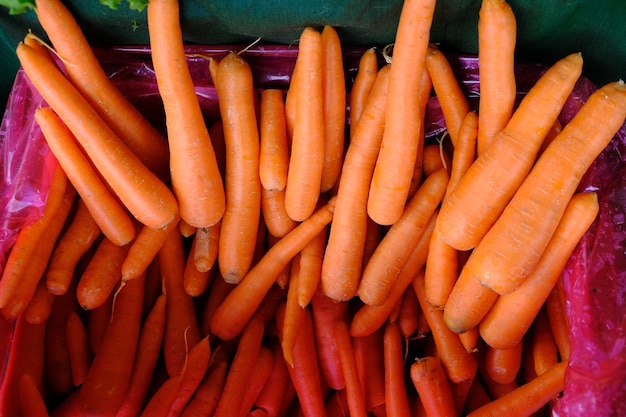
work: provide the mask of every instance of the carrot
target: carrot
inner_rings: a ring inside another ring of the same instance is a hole
[[[47,320],[52,308],[52,305],[56,297],[56,295],[50,292],[47,288],[45,279],[41,279],[38,283],[29,303],[22,313],[23,317],[30,323],[41,323]]]
[[[89,211],[84,201],[79,197],[76,202],[76,208],[67,227],[63,232],[56,243],[47,268],[45,278],[47,287],[50,292],[56,295],[61,295],[66,293],[74,277],[75,271],[82,256],[92,247],[94,243],[101,234],[101,229],[95,221]]]
[[[310,302],[318,288],[321,280],[321,272],[323,259],[326,247],[328,231],[324,228],[313,240],[302,249],[299,259],[299,278],[297,290],[297,302],[299,306],[303,308],[307,306]]]
[[[290,383],[288,370],[279,343],[273,341],[268,344],[273,356],[272,368],[266,382],[256,398],[253,407],[257,409],[262,409],[270,416],[276,416],[283,400],[287,389]]]
[[[65,69],[71,81],[104,120],[134,153],[138,155],[146,165],[164,181],[169,177],[167,170],[169,153],[165,139],[130,102],[111,81],[98,61],[90,44],[75,18],[60,0],[43,0],[38,2],[35,9],[38,20],[51,41],[56,51],[65,65]]]
[[[347,300],[356,295],[361,275],[367,232],[368,221],[366,199],[384,127],[384,112],[387,94],[387,85],[390,67],[386,66],[379,71],[364,106],[359,122],[352,126],[352,136],[346,154],[337,193],[337,204],[322,266],[321,284],[325,294],[334,300]]]
[[[500,296],[480,324],[481,335],[486,342],[492,346],[499,348],[510,347],[520,342],[548,297],[560,276],[562,271],[578,242],[596,218],[599,208],[596,192],[583,192],[573,196],[567,207],[559,224],[535,269],[518,289],[508,294]],[[511,317],[510,311],[516,311],[515,317]]]
[[[255,112],[254,99],[255,93],[250,65],[236,53],[230,51],[214,68],[213,76],[219,99],[220,111],[223,121],[226,150],[226,172],[225,179],[226,207],[221,224],[218,255],[218,261],[221,273],[228,282],[239,283],[252,264],[261,206],[261,184],[259,176],[259,137]]]
[[[175,399],[183,379],[183,374],[177,374],[166,379],[158,388],[147,403],[140,416],[143,417],[166,417],[169,413],[169,411]]]
[[[215,312],[211,320],[211,329],[214,334],[224,340],[232,339],[241,331],[275,281],[277,277],[293,257],[301,251],[303,247],[325,228],[332,219],[335,199],[331,198],[326,205],[319,209],[310,217],[304,221],[268,250],[266,254],[260,259],[241,282],[229,293]]]
[[[19,286],[21,278],[25,271],[31,263],[37,250],[40,239],[44,232],[52,222],[57,210],[62,206],[68,182],[65,174],[61,167],[57,167],[53,175],[42,216],[37,220],[19,230],[15,241],[9,254],[3,269],[0,281],[0,307],[5,306],[9,301],[13,294]]]
[[[428,48],[428,52],[426,56],[425,66],[429,74],[444,117],[446,128],[454,147],[457,144],[460,127],[464,118],[470,110],[469,104],[465,95],[457,79],[447,58],[439,49],[436,45],[430,44]]]
[[[114,294],[112,293],[104,304],[89,311],[86,328],[87,328],[90,349],[92,354],[96,354],[101,344],[108,325],[111,320],[111,313],[113,309],[113,304]]]
[[[480,5],[478,24],[478,57],[480,64],[479,73],[480,77],[479,82],[480,93],[479,108],[479,129],[477,142],[478,146],[477,153],[482,153],[496,137],[498,133],[506,126],[513,112],[517,90],[514,68],[515,58],[515,49],[517,37],[517,24],[515,16],[509,4],[504,0],[483,0]]]
[[[135,227],[130,217],[122,206],[109,190],[80,148],[71,133],[50,107],[43,107],[35,111],[35,119],[40,127],[48,145],[69,179],[88,208],[91,214],[105,236],[117,245],[122,246],[128,244],[135,236]]]
[[[419,86],[421,73],[425,63],[435,5],[435,0],[410,0],[403,3],[395,39],[393,59],[391,66],[389,84],[389,99],[386,106],[385,117],[386,128],[383,135],[381,149],[374,171],[368,199],[368,213],[373,220],[380,224],[388,225],[396,222],[403,212],[418,151],[421,146],[419,142],[419,132],[422,121],[418,117]]]
[[[254,365],[261,349],[262,340],[264,333],[264,326],[263,322],[256,318],[252,318],[248,323],[242,332],[238,342],[236,351],[233,357],[225,383],[223,391],[216,409],[214,416],[234,416],[239,415],[242,397],[245,390]]]
[[[488,346],[486,349],[485,362],[486,371],[489,373],[491,380],[501,384],[506,384],[514,382],[518,374],[521,367],[522,349],[523,345],[521,341],[509,348],[499,349]]]
[[[478,346],[480,338],[480,335],[478,326],[476,326],[464,332],[459,334],[459,337],[462,343],[465,347],[468,352],[475,352],[478,350]]]
[[[352,338],[353,349],[359,377],[364,393],[368,410],[372,411],[385,406],[385,388],[384,365],[384,329],[382,326],[379,330],[367,336]]]
[[[473,411],[467,417],[488,416],[502,415],[513,416],[521,416],[531,414],[539,409],[562,391],[564,383],[564,376],[567,366],[567,362],[560,362],[542,375],[527,383],[521,386],[515,390]]]
[[[480,378],[474,378],[468,394],[467,400],[464,407],[463,411],[467,414],[484,405],[491,401],[489,394],[486,389]]]
[[[408,339],[414,336],[418,328],[420,310],[418,301],[414,291],[409,285],[405,290],[401,300],[397,320],[403,338]]]
[[[284,189],[275,191],[262,188],[262,194],[261,209],[263,218],[270,234],[275,237],[280,238],[296,227],[297,223],[289,217],[285,208],[285,193]]]
[[[93,416],[105,416],[115,415],[124,400],[129,383],[141,326],[143,308],[144,278],[140,277],[127,283],[117,295],[114,310],[110,312],[108,325],[80,390],[80,403],[81,414]]]
[[[322,44],[321,34],[311,27],[306,27],[300,35],[298,55],[294,71],[297,75],[289,88],[295,96],[295,118],[293,126],[293,137],[291,143],[291,152],[286,186],[285,205],[290,218],[296,221],[303,221],[313,213],[320,193],[324,161],[324,124],[322,75],[323,71]]]
[[[385,391],[386,409],[387,415],[410,415],[409,406],[406,387],[405,386],[403,349],[401,335],[397,323],[390,323],[385,326],[383,339],[384,345]]]
[[[302,323],[301,336],[297,339],[293,350],[294,356],[293,367],[289,366],[287,368],[290,374],[290,378],[297,393],[303,417],[322,417],[326,416],[322,391],[321,382],[315,345],[313,338],[313,326],[310,313],[308,309],[304,309],[304,319]],[[280,339],[285,311],[285,303],[280,303],[276,313],[276,321]]]
[[[442,205],[440,230],[448,244],[460,250],[466,250],[475,247],[493,224],[530,170],[535,160],[540,144],[559,114],[582,70],[582,56],[576,53],[568,55],[552,65],[535,84],[521,102],[505,128],[501,131],[490,147],[481,153]]]
[[[435,308],[428,304],[425,298],[425,293],[423,275],[417,275],[413,282],[413,288],[416,293],[420,306],[429,326],[438,354],[448,378],[453,382],[459,383],[475,377],[477,366],[477,359],[469,352],[465,348],[457,334],[450,330],[444,321],[443,311]]]
[[[471,111],[466,114],[461,123],[458,134],[457,141],[454,148],[450,171],[450,179],[446,193],[446,197],[452,192],[474,161],[476,154],[476,145],[478,130],[478,116],[475,112]]]
[[[26,417],[48,417],[49,415],[43,395],[43,394],[31,375],[25,374],[20,377],[18,389],[22,415]]]
[[[225,193],[221,175],[218,168],[215,152],[195,93],[193,81],[186,62],[180,23],[179,2],[175,0],[156,0],[150,2],[147,11],[148,28],[153,62],[158,88],[164,104],[167,127],[170,158],[169,162],[172,187],[179,204],[181,218],[194,227],[210,227],[222,218],[225,208]]]
[[[380,305],[387,299],[399,272],[426,229],[429,220],[437,208],[443,196],[448,179],[448,175],[446,169],[440,169],[427,177],[409,203],[399,220],[393,224],[371,257],[364,270],[359,286],[359,296],[362,301],[371,305]]]
[[[289,150],[288,146],[284,98],[284,94],[282,90],[273,88],[268,88],[263,90],[260,94],[259,135],[260,145],[259,168],[260,181],[262,185],[266,190],[275,191],[283,190],[286,185],[287,174],[289,162]]]
[[[194,235],[197,229],[197,227],[195,227],[182,219],[180,219],[179,224],[178,224],[180,232],[183,237],[190,237]]]
[[[440,361],[437,357],[429,356],[418,359],[410,365],[410,373],[411,379],[418,393],[427,415],[448,416],[457,416],[450,386]]]
[[[351,140],[356,126],[362,113],[378,73],[378,60],[375,48],[368,48],[363,53],[360,58],[355,78],[350,90],[349,105],[349,118],[350,130],[349,135]]]
[[[548,318],[546,309],[542,308],[533,322],[531,331],[532,337],[532,351],[534,368],[536,375],[540,375],[558,363],[559,359],[558,347],[552,334]]]
[[[548,316],[553,337],[554,337],[557,344],[561,360],[568,361],[571,350],[569,336],[569,324],[565,304],[565,299],[562,276],[557,282],[553,288],[545,303]]]
[[[256,411],[253,407],[256,400],[260,392],[268,381],[269,376],[273,368],[273,362],[275,359],[271,350],[267,347],[262,345],[252,370],[248,384],[242,397],[240,411],[239,415],[244,416]],[[263,410],[264,416],[267,413]]]
[[[300,254],[297,254],[291,266],[285,306],[285,312],[282,329],[281,347],[283,351],[284,359],[288,366],[293,366],[293,348],[300,333],[302,319],[303,321],[304,308],[298,304],[298,292],[300,284]]]
[[[200,325],[201,335],[208,335],[212,334],[210,327],[210,324],[215,311],[225,298],[233,289],[237,284],[230,284],[219,277],[216,279],[212,280],[211,284],[208,290],[208,295],[200,314]]]
[[[425,289],[427,301],[436,308],[443,308],[453,287],[457,279],[459,266],[457,250],[446,243],[436,226],[429,246],[425,272]]]
[[[77,312],[72,312],[68,317],[65,329],[72,373],[72,378],[75,386],[79,386],[84,382],[90,366],[92,358],[89,350],[87,334],[84,324]]]
[[[17,48],[16,52],[22,66],[35,87],[46,101],[71,131],[95,167],[123,204],[140,222],[153,227],[163,227],[171,222],[178,212],[178,204],[175,197],[164,183],[142,163],[140,159],[128,148],[69,81],[64,76],[57,67],[22,43]]]
[[[348,325],[344,320],[337,320],[334,324],[334,333],[337,341],[337,345],[342,371],[346,382],[345,387],[349,412],[351,416],[367,416],[366,402],[364,397],[364,393],[358,373],[354,351]]]
[[[214,265],[217,258],[219,237],[221,229],[221,222],[218,223],[208,228],[199,228],[194,235],[194,240],[193,263],[197,270],[201,272],[208,272]]]
[[[183,275],[183,283],[184,291],[189,295],[193,297],[197,297],[205,293],[210,284],[210,282],[216,274],[215,271],[208,270],[206,271],[200,271],[196,266],[193,258],[193,252],[191,252],[187,258]],[[191,250],[194,251],[197,246],[197,242],[193,240]]]
[[[500,217],[473,252],[470,261],[472,274],[483,284],[502,294],[510,292],[519,287],[536,265],[559,222],[584,173],[595,158],[606,146],[623,123],[626,116],[626,85],[622,82],[613,82],[602,87],[592,94],[576,115],[563,129],[541,156]]]
[[[341,41],[335,28],[329,25],[325,25],[321,32],[322,60],[322,96],[324,132],[324,158],[320,189],[322,193],[332,189],[339,177],[342,167],[344,152],[347,95]]]
[[[219,398],[222,392],[228,371],[228,363],[225,359],[210,365],[207,374],[199,386],[196,392],[187,405],[181,416],[184,417],[197,417],[213,415],[219,401]]]
[[[420,172],[419,180],[422,181],[422,175],[428,176],[440,168],[445,168],[450,173],[451,162],[448,154],[444,151],[442,146],[437,144],[429,144],[424,146],[422,153],[422,172]]]

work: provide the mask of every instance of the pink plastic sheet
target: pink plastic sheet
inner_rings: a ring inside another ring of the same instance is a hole
[[[580,190],[594,190],[599,193],[601,206],[599,217],[577,248],[564,273],[572,350],[563,397],[554,403],[553,414],[561,416],[595,415],[626,415],[626,339],[624,333],[625,324],[626,252],[626,129],[624,126],[611,143],[591,167],[580,186]],[[33,117],[35,108],[46,105],[21,71],[17,75],[0,129],[0,156],[2,160],[2,176],[0,180],[0,271],[19,228],[40,217],[44,206],[51,174],[56,162],[50,154]],[[121,47],[96,51],[105,69],[122,92],[158,127],[163,129],[163,112],[150,60],[149,49],[142,47]],[[252,67],[256,84],[260,88],[286,88],[297,56],[297,47],[264,45],[252,47],[244,55]],[[218,118],[217,97],[210,78],[207,61],[208,56],[220,57],[235,47],[190,46],[188,50],[190,70],[195,81],[199,100],[208,122]],[[450,61],[473,107],[477,108],[479,93],[479,69],[476,57],[449,55]],[[566,124],[596,87],[587,78],[581,78],[561,114],[561,123]],[[543,64],[521,63],[516,68],[520,100],[546,68]],[[426,116],[426,137],[430,138],[441,135],[446,129],[436,96],[429,100]],[[346,50],[345,55],[346,80],[349,86],[355,75],[363,48]],[[0,357],[4,358],[10,339],[10,325],[0,327]]]

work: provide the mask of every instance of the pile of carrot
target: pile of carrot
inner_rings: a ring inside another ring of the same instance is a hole
[[[206,60],[219,98],[220,120],[204,120],[186,62],[177,0],[150,0],[147,10],[152,59],[165,114],[165,135],[150,125],[108,79],[72,15],[59,0],[38,0],[35,10],[52,46],[29,33],[16,50],[24,71],[47,103],[34,116],[58,162],[42,218],[20,230],[0,277],[1,332],[13,332],[0,390],[0,415],[13,416],[447,416],[543,415],[562,390],[569,357],[568,327],[561,273],[581,237],[592,225],[600,208],[595,192],[577,190],[583,174],[623,124],[626,117],[626,84],[617,81],[598,88],[565,127],[559,124],[560,111],[582,73],[582,55],[574,53],[552,64],[518,103],[514,70],[516,23],[512,8],[503,0],[482,0],[479,18],[480,105],[473,110],[443,51],[429,41],[435,0],[405,0],[390,58],[384,63],[375,48],[363,52],[355,79],[346,83],[339,34],[332,26],[304,28],[289,89],[257,89],[244,49]],[[436,94],[448,129],[437,144],[425,141],[426,102]]]

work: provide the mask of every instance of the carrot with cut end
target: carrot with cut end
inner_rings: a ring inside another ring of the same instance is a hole
[[[467,250],[476,246],[499,216],[534,164],[541,143],[556,119],[581,73],[583,60],[579,53],[569,55],[553,64],[533,86],[518,107],[505,127],[485,152],[481,153],[442,205],[440,230],[448,244],[460,250]]]
[[[502,294],[511,292],[520,286],[535,267],[557,226],[582,177],[597,155],[607,146],[626,118],[626,84],[620,81],[607,84],[594,92],[571,120],[543,153],[502,214],[472,253],[469,263],[472,275],[483,284]]]
[[[266,190],[277,191],[282,190],[286,187],[287,174],[289,163],[289,151],[287,137],[287,132],[285,111],[284,94],[282,90],[269,88],[264,90],[260,93],[259,136],[260,143],[259,172],[261,184]]]
[[[325,25],[321,32],[322,60],[322,96],[324,131],[324,155],[320,191],[323,193],[332,189],[335,185],[341,172],[344,154],[345,130],[347,95],[341,41],[335,28],[329,25]]]
[[[275,282],[277,277],[296,254],[329,224],[332,219],[334,207],[335,198],[331,198],[326,205],[319,209],[310,217],[301,223],[288,234],[271,247],[240,283],[229,293],[215,312],[211,320],[211,331],[223,340],[229,340],[236,336],[243,328],[260,304],[263,298]]]
[[[214,60],[212,73],[219,99],[220,111],[222,117],[226,150],[226,173],[225,178],[226,206],[221,223],[218,254],[218,262],[223,278],[229,282],[239,283],[252,264],[261,210],[261,184],[259,176],[259,138],[254,100],[255,93],[251,69],[248,63],[234,52],[230,52],[217,64]]]
[[[410,377],[418,393],[427,415],[446,416],[453,417],[458,415],[455,406],[451,389],[446,375],[440,361],[437,357],[429,356],[417,359],[410,367]]]
[[[294,221],[302,221],[309,217],[314,211],[320,194],[324,160],[324,127],[322,82],[323,76],[322,41],[320,32],[311,27],[306,27],[301,34],[300,38],[298,54],[294,71],[297,75],[289,88],[294,95],[295,105],[295,118],[293,126],[293,137],[291,143],[291,152],[286,186],[285,203],[287,212]]]
[[[478,58],[480,63],[479,74],[480,99],[479,104],[479,129],[477,143],[477,151],[480,155],[496,137],[499,132],[506,126],[513,112],[517,91],[514,69],[517,34],[517,24],[515,15],[509,4],[504,0],[482,0],[479,12],[478,27]]]
[[[369,48],[363,52],[360,58],[356,75],[350,90],[349,107],[350,138],[352,138],[356,126],[362,113],[378,73],[378,60],[375,48]]]
[[[337,193],[337,204],[322,266],[321,284],[325,294],[335,300],[347,300],[356,295],[361,276],[367,232],[368,221],[366,201],[370,183],[384,128],[384,111],[387,98],[387,87],[390,67],[386,66],[379,71],[364,106],[359,122],[352,126],[352,136],[345,157]]]
[[[122,246],[130,242],[135,237],[135,227],[133,221],[124,208],[112,194],[107,187],[82,151],[69,130],[50,107],[43,107],[35,111],[35,119],[40,127],[47,143],[72,184],[86,205],[105,236],[117,245]]]
[[[23,43],[18,45],[16,52],[19,60],[28,76],[42,96],[74,135],[81,146],[100,174],[119,198],[124,206],[141,222],[152,227],[163,227],[169,224],[176,216],[178,212],[177,200],[167,186],[127,147],[70,82],[47,58],[41,56]]]
[[[164,104],[169,142],[171,183],[179,205],[181,218],[194,227],[210,227],[222,218],[225,208],[225,192],[214,149],[196,96],[192,77],[187,66],[180,23],[179,2],[175,0],[155,0],[150,2],[147,8],[148,28],[153,62],[158,88]]]
[[[521,341],[554,287],[575,247],[596,218],[599,208],[596,192],[582,192],[573,196],[566,209],[560,222],[535,269],[518,289],[499,298],[481,322],[480,327],[481,336],[489,345],[499,348],[511,347]],[[511,311],[519,312],[512,318]]]
[[[393,59],[391,65],[389,84],[389,99],[386,107],[385,118],[386,127],[383,135],[381,148],[374,171],[368,199],[368,213],[373,220],[380,224],[388,225],[396,222],[402,214],[407,197],[419,146],[419,133],[422,121],[417,116],[419,112],[419,92],[420,76],[425,63],[435,6],[435,0],[410,0],[403,3],[395,39]]]

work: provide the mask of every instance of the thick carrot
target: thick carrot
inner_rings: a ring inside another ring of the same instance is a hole
[[[524,98],[506,126],[485,152],[481,153],[442,205],[440,230],[447,242],[456,249],[465,250],[475,247],[493,224],[532,167],[542,141],[559,114],[582,71],[582,56],[576,53],[569,55],[552,65],[535,84]]]
[[[40,127],[48,145],[66,174],[105,236],[117,245],[122,246],[130,242],[135,237],[135,225],[125,209],[113,195],[89,161],[80,148],[72,134],[50,107],[42,107],[35,112],[35,119]]]
[[[285,190],[278,190],[274,191],[263,188],[262,193],[261,209],[263,218],[269,233],[276,238],[282,237],[297,226],[297,222],[290,218],[285,208]]]
[[[166,140],[130,102],[111,81],[98,61],[90,44],[76,20],[61,0],[40,0],[36,5],[35,10],[39,21],[65,65],[65,69],[71,81],[104,120],[131,150],[139,156],[144,163],[164,181],[170,176],[167,171],[169,154]]]
[[[129,281],[117,295],[113,311],[109,310],[109,321],[85,379],[80,389],[80,408],[83,415],[98,416],[110,416],[115,414],[124,400],[131,376],[141,326],[143,307],[144,277]]]
[[[252,263],[261,209],[261,184],[259,176],[259,136],[255,111],[254,97],[255,93],[251,69],[248,63],[236,53],[230,52],[215,66],[212,73],[219,99],[220,112],[222,117],[226,150],[226,172],[225,179],[226,207],[222,221],[219,241],[218,262],[222,275],[227,282],[237,283],[241,281]]]
[[[428,176],[411,199],[399,220],[391,226],[365,267],[359,286],[359,296],[362,301],[371,305],[380,305],[387,299],[399,272],[425,231],[429,221],[443,198],[448,179],[447,171],[442,168]]]
[[[482,338],[491,346],[499,348],[511,347],[520,342],[556,284],[571,254],[581,238],[596,218],[599,208],[596,192],[586,192],[574,195],[567,207],[560,222],[535,269],[518,289],[508,294],[500,296],[479,325]],[[511,310],[518,312],[514,316],[510,314]]]
[[[367,408],[364,393],[358,373],[354,351],[348,325],[345,321],[337,320],[334,325],[334,333],[337,341],[337,345],[342,371],[346,382],[345,387],[349,412],[351,416],[359,416],[363,417],[367,416]]]
[[[327,204],[318,210],[270,248],[267,252],[249,272],[243,280],[229,293],[215,312],[211,320],[211,331],[225,341],[234,338],[243,328],[260,304],[263,298],[275,282],[278,276],[293,257],[322,230],[332,221],[335,199],[331,198]]]
[[[259,172],[261,184],[265,189],[273,191],[283,190],[286,185],[287,174],[289,162],[289,151],[287,137],[286,119],[285,112],[284,94],[282,90],[273,88],[265,89],[260,93],[259,136],[260,143]]]
[[[486,347],[485,362],[485,368],[492,380],[501,384],[508,384],[514,382],[520,370],[522,361],[522,352],[523,344],[521,341],[509,348],[498,349],[488,346]]]
[[[351,140],[354,133],[355,127],[359,120],[369,96],[373,85],[377,77],[378,69],[378,60],[375,48],[369,48],[364,51],[359,60],[357,72],[350,90],[349,106],[349,118],[350,130],[349,135]]]
[[[626,84],[621,81],[607,84],[594,92],[573,118],[543,153],[502,214],[470,256],[471,272],[482,284],[501,294],[508,293],[519,287],[536,265],[556,228],[584,173],[600,152],[605,148],[626,119]]]
[[[351,126],[352,136],[346,154],[337,193],[337,204],[323,262],[321,284],[325,294],[334,300],[347,300],[356,295],[361,275],[367,230],[368,219],[366,202],[377,154],[379,150],[384,126],[384,112],[387,94],[387,86],[390,66],[386,66],[379,71],[364,106],[359,122]]]
[[[24,44],[19,44],[16,53],[26,73],[44,99],[63,121],[74,135],[96,168],[127,209],[141,222],[152,227],[164,227],[174,220],[178,212],[178,204],[175,197],[165,184],[141,162],[139,158],[128,148],[76,89],[53,64]]]
[[[289,88],[295,96],[295,118],[293,128],[293,137],[291,143],[291,152],[286,186],[285,203],[287,212],[291,218],[297,221],[303,221],[313,213],[320,194],[324,159],[324,129],[322,77],[323,67],[321,34],[312,27],[306,27],[300,35],[298,55],[294,72],[297,76]]]
[[[84,382],[90,366],[92,358],[89,350],[87,334],[84,323],[77,312],[72,312],[68,317],[65,329],[65,335],[66,335],[73,381],[75,386],[79,386]]]
[[[515,56],[515,49],[517,37],[517,25],[516,18],[509,4],[504,0],[483,0],[480,5],[478,24],[478,57],[480,64],[479,73],[480,77],[479,128],[477,143],[477,153],[482,153],[506,125],[512,114],[516,97],[517,89],[514,71]]]
[[[27,374],[23,374],[19,380],[18,394],[21,406],[21,415],[28,417],[48,417],[49,415],[46,404],[44,399],[44,395],[40,388],[31,375]]]
[[[420,75],[424,68],[435,5],[434,0],[410,0],[403,3],[395,39],[393,58],[391,65],[389,84],[389,99],[386,106],[385,119],[386,127],[383,135],[381,149],[374,171],[368,199],[368,212],[371,218],[378,223],[387,225],[395,223],[402,214],[407,197],[419,146],[419,134],[422,121],[418,117]]]
[[[82,256],[92,247],[94,243],[101,234],[101,229],[90,214],[86,204],[81,198],[77,198],[76,207],[72,215],[71,222],[63,232],[59,239],[56,243],[47,268],[45,277],[48,290],[55,295],[60,295],[65,294],[68,290],[74,277],[75,271]]]
[[[397,323],[389,323],[385,326],[383,339],[384,347],[385,389],[386,410],[388,415],[403,415],[407,416],[410,414],[405,379],[404,360],[402,338]]]
[[[516,416],[524,416],[529,415],[538,410],[561,392],[564,385],[564,379],[567,362],[561,362],[540,376],[509,393],[473,411],[467,417],[506,415],[511,417]]]
[[[429,356],[418,359],[410,365],[410,373],[411,379],[418,393],[427,415],[440,416],[448,416],[452,417],[457,415],[449,382],[440,361],[437,357]]]
[[[429,74],[443,114],[447,130],[454,147],[457,144],[460,127],[466,115],[470,110],[468,101],[457,79],[447,58],[439,49],[436,45],[430,44],[428,48],[428,52],[426,56],[425,66]]]
[[[181,218],[194,227],[207,227],[216,223],[222,218],[225,208],[225,192],[214,149],[196,96],[193,82],[186,60],[180,23],[179,2],[175,0],[155,0],[150,2],[147,10],[148,26],[152,56],[159,92],[163,100],[167,125],[170,159],[169,163],[172,187],[179,203]]]
[[[322,96],[324,131],[324,160],[322,172],[320,191],[323,193],[332,189],[335,185],[341,172],[344,153],[347,94],[341,41],[335,28],[329,25],[325,25],[321,33],[322,57]]]

